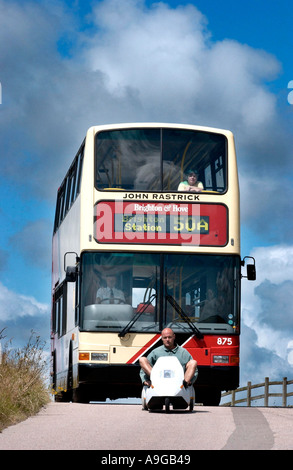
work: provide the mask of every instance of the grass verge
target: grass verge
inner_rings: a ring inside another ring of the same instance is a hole
[[[33,331],[27,345],[20,349],[13,349],[6,344],[2,353],[2,359],[0,365],[0,432],[6,427],[10,425],[15,424],[35,414],[45,405],[50,401],[48,389],[45,383],[45,373],[47,365],[44,353],[44,348],[45,344]],[[3,338],[3,329],[0,333],[0,339]]]

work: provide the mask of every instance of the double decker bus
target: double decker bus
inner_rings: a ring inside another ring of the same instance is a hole
[[[233,135],[230,131],[187,125],[152,123],[133,123],[90,127],[58,191],[53,236],[51,345],[52,351],[52,380],[57,400],[70,400],[84,402],[140,396],[142,387],[139,376],[139,358],[161,344],[161,330],[169,326],[175,333],[177,343],[187,349],[198,362],[199,375],[195,385],[196,401],[208,405],[219,405],[222,390],[233,390],[239,386],[239,353],[241,265],[246,266],[248,279],[255,279],[255,264],[240,259],[239,187]],[[197,187],[186,185],[189,170],[197,176]]]

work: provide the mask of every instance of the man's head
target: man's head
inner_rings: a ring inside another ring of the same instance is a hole
[[[107,287],[112,288],[114,288],[116,283],[116,276],[111,274],[107,274],[106,279]]]
[[[162,330],[161,335],[162,341],[164,345],[167,349],[173,349],[175,346],[175,335],[172,329],[168,328],[164,328],[166,329]]]

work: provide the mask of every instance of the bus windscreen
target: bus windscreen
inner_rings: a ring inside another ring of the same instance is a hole
[[[159,332],[164,327],[169,326],[176,332],[191,332],[190,323],[194,323],[199,330],[205,332],[214,332],[219,330],[229,333],[237,333],[239,328],[238,306],[239,258],[234,256],[177,254],[129,253],[84,253],[82,257],[81,274],[81,330],[86,331],[108,331],[121,332],[125,327],[132,332]]]

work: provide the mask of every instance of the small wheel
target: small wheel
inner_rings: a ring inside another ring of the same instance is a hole
[[[191,397],[189,407],[189,411],[192,412],[194,407],[194,399],[192,398]]]
[[[144,410],[148,410],[148,408],[146,404],[146,398],[143,398],[142,401],[142,409]]]
[[[170,400],[167,396],[165,399],[165,410],[167,414],[170,410]]]

